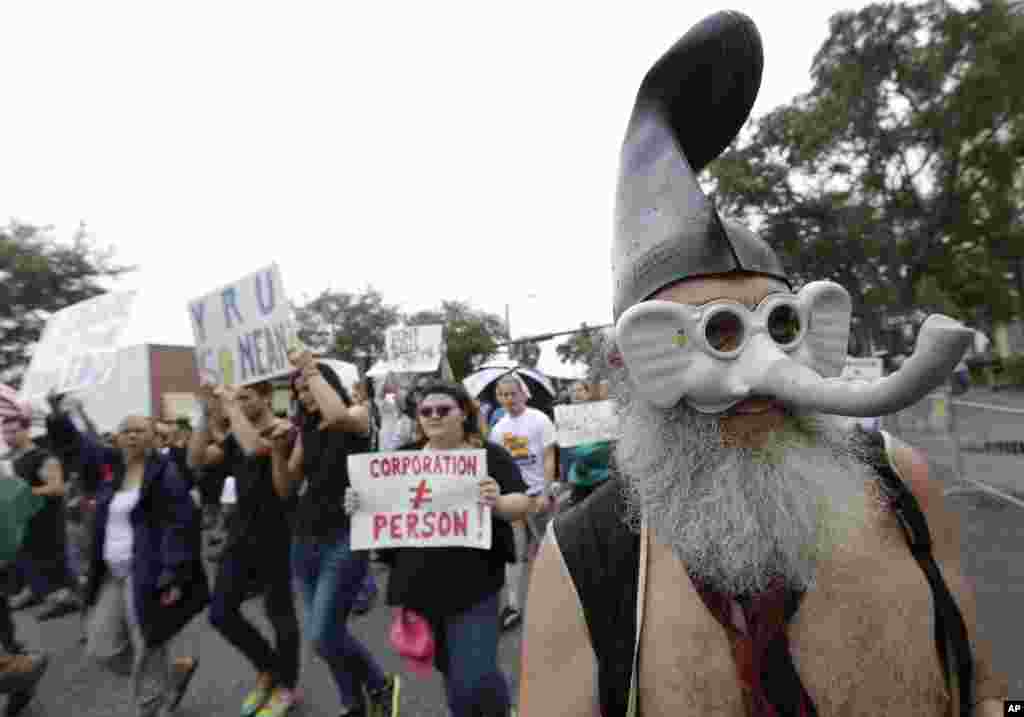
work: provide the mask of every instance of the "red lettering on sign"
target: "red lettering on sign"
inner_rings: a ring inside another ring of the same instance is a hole
[[[409,491],[414,493],[412,500],[412,510],[420,510],[422,503],[431,502],[430,494],[432,490],[429,488],[425,479],[422,479],[415,489]]]
[[[422,538],[431,538],[435,533],[435,513],[431,512],[427,512],[422,516],[423,520],[424,529],[420,534]]]
[[[401,471],[402,475],[406,475],[409,471],[410,461],[411,463],[409,456],[404,456],[402,460],[402,466]]]
[[[382,532],[387,525],[388,521],[387,516],[382,514],[376,513],[373,518],[373,530],[374,540],[378,540]]]
[[[370,462],[369,468],[371,476],[375,478],[380,477],[378,467],[379,459],[374,458]]]
[[[463,472],[463,474],[477,474],[478,470],[478,457],[475,455],[463,457],[466,463],[466,468]]]
[[[408,537],[415,538],[419,538],[417,530],[417,524],[419,520],[418,514],[414,513],[408,513],[406,516],[406,533]]]
[[[442,474],[445,470],[441,456],[436,456],[434,463],[433,472],[437,474]]]
[[[400,475],[400,468],[401,460],[399,456],[394,456],[391,460],[391,467],[393,475]]]
[[[453,529],[455,535],[465,537],[468,533],[468,512],[464,510],[453,514]]]
[[[438,520],[438,534],[442,537],[446,537],[451,533],[452,527],[452,523],[451,516],[447,513],[440,513]]]
[[[402,514],[393,514],[390,518],[390,537],[393,539],[401,539],[402,536],[401,531],[401,522]]]

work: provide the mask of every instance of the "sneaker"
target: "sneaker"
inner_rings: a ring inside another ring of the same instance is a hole
[[[54,593],[46,600],[46,604],[36,615],[37,620],[44,621],[59,618],[77,611],[81,609],[81,603],[75,594],[68,588],[64,588]]]
[[[522,619],[521,611],[516,608],[506,606],[502,611],[500,618],[502,631],[506,631],[511,629],[518,625]]]
[[[274,689],[265,705],[256,713],[257,717],[283,717],[291,711],[298,701],[294,691],[283,687],[279,687]]]
[[[257,684],[244,700],[241,710],[241,717],[254,717],[269,701],[273,692],[273,688],[269,686],[265,686]]]
[[[177,669],[178,665],[175,665],[176,677],[176,684],[169,697],[168,707],[168,711],[173,711],[181,702],[196,672],[199,665],[199,657],[192,657],[190,661],[189,667],[183,670]]]
[[[367,706],[366,713],[367,717],[399,717],[401,678],[397,673],[386,677],[386,685],[377,692],[367,692]]]

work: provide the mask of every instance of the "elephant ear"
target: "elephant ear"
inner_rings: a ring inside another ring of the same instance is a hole
[[[678,303],[652,300],[639,303],[628,309],[620,318],[616,327],[616,339],[637,391],[644,399],[656,406],[666,408],[675,405],[685,391],[685,377],[694,353],[683,328],[694,321],[691,310]]]
[[[847,291],[840,285],[830,281],[815,281],[807,284],[798,292],[798,301],[805,310],[808,324],[804,339],[797,353],[797,359],[823,377],[828,378],[838,377],[844,369],[847,357],[852,309],[852,301]]]

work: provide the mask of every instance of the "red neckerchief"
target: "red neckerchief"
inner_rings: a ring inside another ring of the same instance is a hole
[[[790,654],[786,626],[799,604],[803,592],[787,589],[780,579],[774,580],[765,591],[752,596],[736,598],[716,591],[698,579],[691,577],[706,607],[724,627],[729,637],[748,717],[812,717],[817,714],[813,702],[801,683]]]

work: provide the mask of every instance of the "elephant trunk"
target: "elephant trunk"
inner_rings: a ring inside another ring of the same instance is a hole
[[[811,369],[789,360],[776,360],[753,388],[754,393],[771,395],[784,403],[823,413],[854,417],[875,417],[894,413],[913,405],[946,381],[965,352],[973,337],[973,331],[949,317],[933,314],[922,325],[914,353],[899,370],[889,376],[870,382],[857,382],[836,378],[823,378]]]

